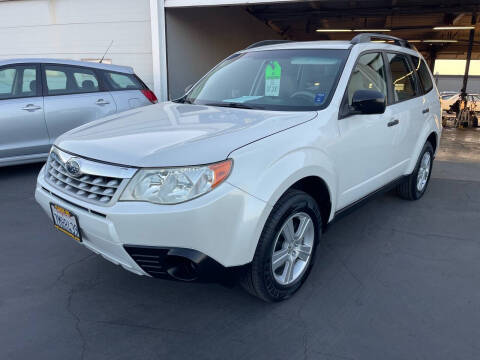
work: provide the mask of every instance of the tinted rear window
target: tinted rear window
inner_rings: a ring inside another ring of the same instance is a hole
[[[118,73],[114,72],[104,72],[105,81],[110,90],[139,90],[143,89],[143,85],[139,79],[135,75],[131,74]]]
[[[46,86],[48,95],[64,95],[82,93],[95,92],[99,91],[99,85],[97,77],[94,71],[90,69],[64,65],[57,65],[47,64],[45,68]]]
[[[393,88],[394,102],[397,102],[407,100],[416,96],[416,91],[414,74],[409,65],[406,55],[402,54],[392,53],[388,53],[387,55],[390,65],[391,74],[393,83]]]
[[[433,87],[433,82],[427,66],[424,60],[414,56],[412,56],[412,60],[414,64],[416,70],[425,93],[428,93]]]

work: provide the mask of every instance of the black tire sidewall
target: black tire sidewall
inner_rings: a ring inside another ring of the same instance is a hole
[[[308,276],[311,269],[314,263],[316,250],[321,236],[322,227],[320,211],[314,199],[304,192],[296,191],[277,208],[274,208],[266,223],[262,237],[262,247],[256,256],[259,256],[258,260],[261,261],[261,273],[259,274],[262,278],[263,286],[269,298],[274,301],[282,300],[289,297],[298,290]],[[294,214],[300,212],[306,212],[312,219],[315,231],[315,237],[311,256],[305,272],[294,282],[288,285],[282,285],[277,282],[274,277],[271,264],[273,252],[273,248],[276,236],[287,219]]]
[[[431,177],[432,171],[433,161],[434,159],[433,148],[430,142],[426,142],[418,159],[416,165],[415,170],[412,175],[412,179],[411,184],[412,188],[412,192],[414,199],[419,199],[423,196],[426,191]],[[422,191],[417,190],[417,179],[420,166],[423,157],[426,152],[429,152],[431,157],[429,175],[426,183]]]

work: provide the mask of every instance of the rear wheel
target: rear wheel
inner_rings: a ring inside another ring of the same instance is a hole
[[[433,148],[430,142],[426,142],[421,152],[415,168],[411,175],[407,177],[406,181],[401,184],[397,187],[397,192],[400,197],[409,200],[417,200],[421,198],[425,192],[430,179],[433,160]]]
[[[311,196],[302,191],[292,189],[286,192],[274,207],[265,225],[252,262],[246,269],[241,283],[245,289],[253,295],[269,302],[284,300],[297,291],[306,279],[313,264],[316,247],[319,241],[321,233],[321,215],[317,204]]]

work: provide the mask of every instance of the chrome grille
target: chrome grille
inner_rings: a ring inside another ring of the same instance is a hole
[[[72,176],[67,169],[65,162],[62,158],[56,151],[52,151],[49,156],[46,166],[45,173],[46,180],[52,185],[60,189],[65,193],[69,194],[86,201],[102,205],[106,205],[110,203],[117,193],[122,183],[123,178],[107,176],[101,176],[94,174],[83,173],[78,176]],[[81,161],[84,159],[78,158],[74,158]]]

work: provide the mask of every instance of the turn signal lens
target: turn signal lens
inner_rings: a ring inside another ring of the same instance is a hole
[[[214,188],[226,179],[230,173],[232,165],[232,159],[231,161],[230,159],[220,163],[213,164],[209,166],[210,170],[212,170],[214,175],[212,184],[211,185],[212,190]]]

